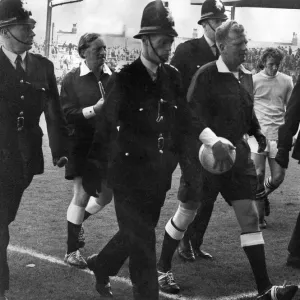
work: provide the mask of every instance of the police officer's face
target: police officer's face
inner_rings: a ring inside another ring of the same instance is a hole
[[[8,48],[13,52],[18,54],[22,53],[31,49],[33,44],[33,39],[35,35],[34,30],[35,26],[32,24],[28,24],[24,25],[16,25],[8,27],[8,31],[6,32],[7,38],[6,40]]]
[[[148,56],[148,59],[153,62],[158,64],[162,62],[167,62],[170,56],[172,48],[172,45],[174,41],[174,38],[170,36],[164,35],[150,35],[146,41],[146,48]]]
[[[230,64],[237,67],[238,66],[244,62],[245,62],[247,54],[247,49],[248,51],[247,45],[248,41],[246,37],[245,33],[239,33],[232,31],[230,31],[227,41],[224,46],[224,50],[222,52],[222,57],[225,57],[226,61],[230,62]]]
[[[214,42],[215,42],[215,30],[226,20],[218,19],[208,19],[203,25],[205,32],[206,36],[211,40]]]
[[[98,68],[104,64],[106,59],[106,45],[102,38],[98,38],[92,42],[89,47],[85,50],[83,54],[85,58],[87,66],[92,70],[94,70]]]
[[[278,71],[280,65],[280,61],[279,60],[269,56],[269,58],[268,56],[265,63],[264,61],[264,71],[266,75],[271,76],[275,76]]]

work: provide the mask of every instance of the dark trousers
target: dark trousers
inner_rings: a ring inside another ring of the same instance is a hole
[[[0,294],[9,289],[9,271],[7,257],[7,249],[9,242],[9,224],[13,222],[16,216],[22,196],[24,191],[29,185],[32,180],[33,176],[27,179],[25,183],[19,178],[11,178],[8,173],[6,178],[0,178]]]
[[[156,262],[156,243],[155,228],[159,219],[161,208],[165,199],[165,192],[152,194],[145,192],[124,192],[113,190],[116,214],[119,226],[119,230],[98,255],[97,258],[95,273],[100,275],[115,276],[117,274],[127,258],[129,257],[129,267],[130,275],[133,286],[133,294],[135,300],[159,300],[159,295]]]
[[[289,251],[291,255],[295,256],[300,257],[300,213],[299,213],[294,230],[290,241],[288,247],[288,251]]]
[[[189,240],[190,240],[194,249],[199,249],[201,246],[203,242],[203,238],[209,223],[212,213],[214,207],[214,203],[212,200],[211,202],[207,201],[208,202],[203,202],[200,207],[197,211],[197,213],[193,221],[189,226],[185,234],[184,239]]]

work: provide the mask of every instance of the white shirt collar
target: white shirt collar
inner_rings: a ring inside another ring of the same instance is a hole
[[[209,46],[211,47],[217,44],[210,39],[204,34],[204,37]]]
[[[158,65],[153,63],[148,60],[142,55],[140,56],[141,58],[141,60],[144,66],[148,69],[155,74],[156,74],[158,67]]]
[[[103,73],[105,73],[109,75],[112,75],[112,73],[110,69],[107,65],[108,64],[104,64],[103,67]]]
[[[80,76],[84,76],[92,72],[88,67],[85,62],[84,60],[80,65]],[[105,73],[109,75],[113,74],[112,73],[108,66],[105,63],[103,66],[103,73]]]
[[[82,63],[81,61],[80,68],[80,76],[84,76],[92,72],[87,66],[84,60]]]
[[[238,77],[238,72],[231,72],[228,68],[224,61],[223,60],[221,54],[216,62],[216,65],[219,73],[232,73],[237,79]],[[241,64],[239,67],[239,70],[245,74],[253,74],[249,71]]]
[[[8,50],[3,46],[2,45],[2,49],[4,53],[13,65],[15,66],[16,59],[18,55],[18,54],[15,53]],[[24,63],[24,60],[26,56],[27,52],[24,52],[21,54],[20,55],[22,59],[22,63]]]

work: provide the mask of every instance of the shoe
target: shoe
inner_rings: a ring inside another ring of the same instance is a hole
[[[270,203],[267,197],[266,197],[264,201],[265,207],[265,216],[269,216],[270,214]]]
[[[158,271],[158,279],[159,287],[161,291],[170,294],[177,294],[180,292],[180,288],[174,279],[173,274],[171,271],[166,272],[166,273]]]
[[[64,262],[71,266],[77,267],[78,268],[83,269],[87,267],[87,264],[85,260],[82,256],[79,250],[78,250],[76,251],[75,251],[65,255]]]
[[[113,298],[113,293],[112,293],[110,281],[109,276],[106,276],[102,274],[100,276],[99,272],[96,272],[96,262],[97,254],[93,254],[87,258],[87,265],[90,270],[93,271],[94,274],[96,279],[96,283],[95,287],[97,291],[102,297]]]
[[[181,259],[185,261],[193,262],[196,260],[194,252],[192,247],[191,242],[190,240],[185,240],[185,238],[183,238],[180,242],[177,249],[178,254]]]
[[[297,291],[298,290],[298,286],[296,285],[285,285],[281,286],[271,286],[273,287],[261,295],[260,294],[257,298],[257,300],[290,300],[293,298]]]
[[[85,245],[84,229],[83,225],[82,223],[79,234],[78,235],[78,246],[79,248],[83,248]]]
[[[288,255],[290,256],[288,256],[286,265],[289,266],[296,268],[300,268],[300,257],[298,256],[294,256],[290,254]]]
[[[213,256],[209,253],[200,249],[200,248],[196,249],[193,249],[194,253],[196,258],[211,259],[213,259]]]
[[[263,220],[259,220],[259,228],[262,229],[266,229],[267,227],[267,223],[265,219],[261,219]]]

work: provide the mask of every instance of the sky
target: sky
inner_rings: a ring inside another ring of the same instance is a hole
[[[139,31],[142,13],[144,8],[151,0],[84,0],[81,2],[59,6],[52,8],[52,21],[55,25],[55,30],[71,31],[72,23],[77,23],[78,33],[84,33],[90,31],[102,33],[120,33],[125,24],[127,28],[127,35],[132,36]],[[300,33],[300,10],[241,8],[236,8],[236,20],[245,26],[249,39],[257,41],[290,42],[293,36],[293,32]],[[203,34],[202,27],[197,24],[201,14],[201,6],[191,5],[189,0],[169,0],[169,6],[172,12],[175,22],[175,27],[180,36],[185,37],[192,37],[193,28],[198,28],[199,36]],[[26,0],[27,4],[37,22],[36,29],[36,39],[40,41],[44,40],[46,25],[46,10],[48,0]]]

